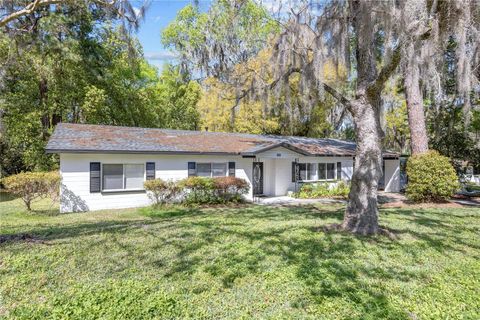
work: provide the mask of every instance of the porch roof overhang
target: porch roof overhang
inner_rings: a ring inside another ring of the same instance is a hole
[[[273,144],[269,146],[261,148],[252,152],[243,152],[242,155],[245,156],[256,156],[264,152],[280,147],[282,147],[286,149],[297,153],[301,155],[308,156],[315,156],[313,155],[288,143],[282,142],[279,143]]]

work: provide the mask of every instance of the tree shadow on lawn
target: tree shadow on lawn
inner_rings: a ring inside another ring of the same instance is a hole
[[[371,266],[364,261],[352,259],[356,251],[365,246],[376,242],[387,250],[392,248],[402,250],[409,256],[411,243],[405,244],[382,237],[356,237],[346,234],[323,234],[323,237],[308,227],[286,226],[261,230],[236,229],[237,224],[223,223],[219,225],[205,220],[199,223],[192,223],[192,227],[200,226],[207,230],[195,237],[178,244],[175,264],[171,265],[164,276],[171,277],[181,275],[189,275],[200,269],[219,279],[225,288],[235,287],[235,280],[251,274],[261,274],[265,267],[263,263],[267,257],[279,257],[286,266],[293,266],[297,269],[296,276],[308,289],[309,293],[305,300],[293,301],[293,305],[302,308],[309,304],[320,305],[328,299],[345,299],[354,305],[361,318],[365,316],[383,318],[408,319],[413,315],[392,305],[391,306],[383,284],[386,279],[400,282],[423,281],[428,278],[428,274],[417,271],[411,271],[402,264],[387,266]],[[250,247],[246,250],[239,250],[237,246],[223,248],[213,257],[206,256],[204,248],[209,246],[223,235],[233,237],[240,243],[247,243]],[[442,234],[440,239],[433,238],[429,232],[408,230],[416,236],[417,240],[444,252],[457,249],[450,246],[441,247],[448,235]],[[327,216],[339,218],[343,215],[343,209],[335,212],[328,212]],[[305,237],[291,236],[300,230],[313,233]],[[296,213],[300,215],[306,214],[306,208],[297,208]],[[456,233],[454,226],[448,233]],[[286,213],[291,219],[296,214]],[[267,209],[266,216],[271,215],[271,211]],[[319,211],[314,214],[323,216]],[[251,218],[257,217],[257,212]]]
[[[178,205],[179,206],[173,205],[174,206],[167,205],[169,206],[147,207],[138,209],[139,213],[144,216],[155,219],[162,219],[179,217],[190,216],[198,215],[203,213],[200,208],[192,207],[186,207]]]
[[[19,197],[15,196],[14,195],[3,190],[0,190],[0,203],[3,202],[12,201],[18,198]]]
[[[301,230],[301,234],[292,237],[292,233],[300,231],[296,226],[260,231],[234,230],[227,228],[221,230],[217,228],[214,232],[227,234],[236,239],[240,246],[224,246],[213,257],[204,251],[204,247],[210,245],[209,236],[202,236],[200,241],[196,241],[192,238],[179,245],[175,262],[164,275],[170,277],[192,274],[197,271],[206,272],[220,281],[225,290],[236,286],[236,280],[252,274],[261,277],[265,271],[271,272],[272,266],[265,266],[265,260],[273,257],[280,260],[278,265],[273,266],[274,270],[292,267],[296,270],[294,276],[302,285],[308,294],[290,302],[293,307],[304,309],[321,304],[328,300],[339,299],[353,305],[361,318],[366,315],[373,318],[384,318],[407,319],[408,314],[391,306],[381,281],[388,279],[405,282],[421,278],[422,274],[407,271],[400,267],[392,266],[385,268],[371,266],[363,261],[351,259],[359,248],[354,239],[348,236],[326,234],[322,236],[310,229]],[[217,234],[211,238],[218,238]],[[195,284],[191,284],[195,291]]]
[[[313,206],[279,208],[253,206],[242,209],[220,208],[205,209],[179,208],[149,214],[152,218],[133,220],[120,220],[64,225],[43,225],[29,231],[30,235],[49,241],[101,234],[111,234],[112,242],[136,260],[147,261],[148,250],[163,250],[170,247],[175,258],[170,261],[160,260],[149,261],[158,271],[159,277],[188,279],[196,272],[205,272],[220,282],[225,291],[237,285],[237,280],[249,275],[261,277],[268,272],[281,272],[285,268],[293,268],[295,280],[302,284],[308,294],[290,302],[293,307],[303,309],[319,308],[328,300],[339,299],[358,314],[353,318],[383,318],[408,319],[412,315],[390,303],[385,287],[387,280],[398,282],[423,281],[428,278],[428,274],[409,271],[408,267],[400,262],[376,265],[355,256],[357,252],[375,249],[372,245],[378,245],[378,255],[382,255],[382,250],[396,250],[407,256],[411,256],[412,243],[380,237],[364,237],[338,233],[326,233],[315,231],[321,225],[332,219],[340,222],[343,215],[343,208],[324,209]],[[431,248],[446,254],[453,250],[461,251],[458,247],[464,246],[478,247],[467,242],[460,236],[466,229],[460,224],[442,222],[433,215],[412,214],[412,210],[391,210],[381,213],[401,220],[404,226],[391,229],[400,234],[408,234],[415,238],[416,244]],[[123,236],[131,230],[141,230],[137,237],[151,236],[157,238],[153,246],[145,248],[139,244],[124,241]],[[199,294],[203,289],[192,282],[191,291]],[[122,259],[121,257],[105,256],[105,259]]]
[[[468,236],[466,237],[460,235],[466,232],[474,234],[479,231],[474,221],[470,226],[464,219],[480,217],[480,210],[478,215],[470,214],[466,213],[462,214],[455,214],[453,209],[446,210],[402,209],[391,209],[382,211],[382,215],[396,217],[416,227],[411,229],[411,225],[388,227],[389,230],[395,234],[401,236],[408,235],[415,239],[422,241],[429,247],[441,253],[446,254],[450,251],[465,252],[461,247],[465,246],[473,249],[480,250],[480,245],[465,241],[473,239]],[[382,241],[382,238],[374,238],[378,241]]]

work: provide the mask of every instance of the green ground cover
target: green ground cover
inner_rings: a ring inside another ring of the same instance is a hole
[[[381,209],[381,225],[391,229],[399,238],[394,240],[382,236],[369,238],[322,231],[322,226],[341,221],[343,206],[273,207],[246,205],[241,207],[198,209],[173,208],[158,210],[148,208],[68,214],[60,214],[45,201],[33,205],[37,212],[27,214],[19,200],[3,196],[0,207],[0,318],[25,319],[189,319],[251,318],[298,319],[477,319],[480,311],[480,209]]]

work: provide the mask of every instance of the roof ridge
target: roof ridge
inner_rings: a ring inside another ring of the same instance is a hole
[[[356,143],[351,140],[345,140],[334,138],[321,138],[301,136],[285,136],[273,134],[258,134],[238,132],[211,131],[179,129],[163,128],[145,127],[127,126],[113,125],[95,124],[75,123],[61,122],[56,125],[81,126],[90,126],[101,127],[118,128],[122,128],[140,130],[150,130],[167,131],[188,133],[207,134],[223,134],[237,136],[260,137],[270,139],[284,140],[291,139],[301,139],[325,141],[330,140],[336,141],[344,143]]]

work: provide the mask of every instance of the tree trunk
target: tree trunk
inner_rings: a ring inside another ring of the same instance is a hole
[[[353,173],[348,203],[342,225],[343,229],[357,234],[368,235],[378,233],[379,229],[378,222],[378,209],[377,202],[378,182],[382,174],[381,163],[382,159],[381,144],[381,137],[382,135],[377,112],[374,106],[364,97],[357,100],[352,103],[352,112],[355,124],[356,140],[357,144],[355,162],[355,169]]]
[[[469,131],[471,123],[471,101],[470,97],[471,89],[471,65],[470,57],[468,53],[468,31],[471,26],[471,21],[469,1],[455,1],[456,8],[459,12],[458,17],[456,34],[457,48],[456,46],[457,66],[456,78],[457,84],[457,90],[460,97],[463,101],[463,106],[462,108],[463,116],[464,134],[467,139],[469,136]]]
[[[405,61],[403,70],[406,101],[409,127],[410,131],[410,144],[411,154],[420,154],[428,151],[428,137],[426,127],[423,103],[423,95],[420,85],[420,66],[422,54],[422,46],[429,43],[424,41],[428,39],[430,35],[430,28],[428,25],[428,12],[425,1],[413,0],[407,0],[404,4],[403,13],[404,35],[406,44],[403,52]]]
[[[419,67],[415,51],[415,42],[413,41],[406,47],[407,55],[407,62],[404,73],[405,83],[405,90],[411,141],[411,155],[423,153],[428,151],[428,139],[425,121],[425,117],[423,105],[423,96],[420,87],[420,80]]]
[[[23,200],[26,206],[28,211],[32,211],[31,208],[31,201],[29,198],[28,200],[24,199]]]
[[[352,178],[348,203],[341,228],[347,231],[364,235],[376,234],[379,230],[378,219],[377,192],[378,182],[382,174],[381,164],[382,156],[381,139],[383,135],[380,123],[380,95],[386,80],[398,64],[399,56],[385,65],[378,75],[375,54],[375,32],[372,21],[373,17],[372,2],[366,1],[352,0],[350,3],[352,7],[353,19],[352,18],[354,32],[357,38],[356,43],[357,78],[356,99],[350,103],[349,108],[354,120],[357,146],[356,148],[355,167]],[[383,76],[379,80],[379,74]]]
[[[50,125],[50,117],[47,103],[48,97],[48,84],[47,79],[43,78],[39,81],[39,92],[40,106],[42,109],[43,113],[40,120],[41,120],[42,126],[42,140],[46,140],[47,135],[47,131]]]

